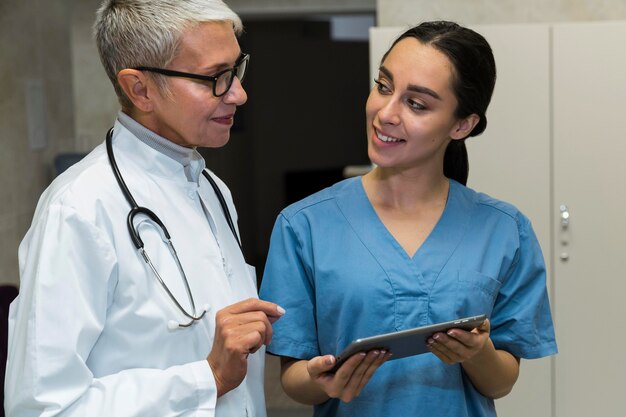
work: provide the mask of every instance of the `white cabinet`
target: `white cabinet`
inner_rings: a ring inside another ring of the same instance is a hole
[[[550,185],[551,165],[550,28],[546,25],[492,25],[473,28],[486,37],[493,49],[497,68],[497,79],[495,91],[487,115],[488,126],[483,135],[467,140],[470,165],[469,186],[515,205],[530,218],[544,253],[547,269],[551,271],[551,189]],[[519,378],[512,393],[495,403],[499,417],[553,417],[553,393],[552,364],[554,359],[549,357],[535,360],[522,360]],[[554,296],[551,274],[548,274],[548,285],[552,301]],[[557,336],[557,342],[561,350],[561,343]]]
[[[626,333],[623,320],[626,315],[626,171],[626,22],[591,24],[555,25],[553,31],[553,139],[554,147],[553,202],[552,209],[554,245],[554,309],[556,316],[560,352],[555,362],[555,393],[557,416],[575,417],[579,416],[626,417]],[[560,204],[567,205],[570,214],[568,229],[562,229],[558,217]]]
[[[469,186],[516,205],[531,219],[543,249],[549,273],[548,284],[556,327],[559,354],[551,358],[522,362],[521,375],[512,394],[495,403],[500,417],[550,416],[555,417],[626,417],[626,331],[621,321],[626,315],[626,243],[626,175],[623,166],[626,161],[626,63],[626,22],[598,22],[591,23],[507,25],[485,25],[473,27],[487,38],[493,48],[498,69],[498,81],[488,116],[488,128],[482,136],[468,140],[470,160]],[[377,68],[381,55],[402,28],[374,28],[371,33],[371,68]],[[561,205],[567,206],[568,227],[561,226]]]

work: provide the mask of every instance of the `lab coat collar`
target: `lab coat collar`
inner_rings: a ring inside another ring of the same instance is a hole
[[[165,153],[155,145],[153,141],[143,141],[121,123],[119,119],[115,122],[112,141],[114,150],[119,149],[123,151],[115,154],[118,164],[132,166],[139,171],[148,172],[165,180],[176,181],[198,185],[202,171],[205,167],[205,160],[200,156],[198,160],[195,157],[190,159],[186,166],[185,162],[173,157],[171,153]],[[174,144],[170,142],[174,146],[179,146]]]
[[[149,147],[181,164],[186,177],[188,181],[198,183],[202,171],[205,167],[205,161],[195,148],[189,148],[178,145],[148,129],[128,115],[121,111],[118,114],[117,121],[124,127],[134,136]]]

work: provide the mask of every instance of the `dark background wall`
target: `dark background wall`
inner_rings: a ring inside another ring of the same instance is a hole
[[[365,119],[365,102],[369,93],[368,44],[364,42],[333,41],[329,35],[329,23],[323,19],[257,20],[246,19],[246,32],[240,40],[242,50],[251,54],[250,68],[244,83],[249,101],[237,111],[236,120],[229,144],[220,150],[202,149],[208,165],[230,186],[237,207],[244,251],[248,262],[256,266],[259,278],[261,277],[273,224],[280,210],[290,202],[342,179],[341,172],[346,165],[361,165],[369,163],[366,150]]]

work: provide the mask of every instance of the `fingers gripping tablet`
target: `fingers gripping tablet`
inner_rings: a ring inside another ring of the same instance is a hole
[[[366,352],[375,349],[385,350],[392,353],[390,360],[402,358],[429,352],[427,348],[427,339],[435,333],[440,332],[445,332],[453,328],[463,329],[469,331],[481,325],[487,317],[483,315],[467,317],[445,322],[420,327],[353,340],[336,358],[336,366],[329,372],[334,372],[350,357],[356,353],[361,352]]]

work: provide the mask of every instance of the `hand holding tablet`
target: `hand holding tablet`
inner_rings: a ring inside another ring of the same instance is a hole
[[[375,349],[384,350],[393,354],[389,360],[402,358],[429,352],[427,345],[427,341],[429,337],[438,332],[446,332],[450,329],[456,328],[469,331],[481,325],[487,317],[483,314],[435,324],[395,332],[387,333],[355,340],[342,351],[336,358],[336,363],[334,368],[329,372],[334,372],[350,357],[359,352],[366,352]]]

